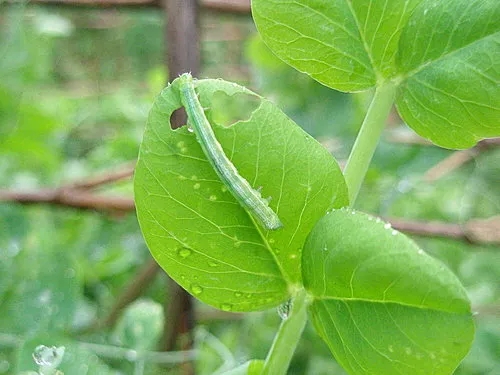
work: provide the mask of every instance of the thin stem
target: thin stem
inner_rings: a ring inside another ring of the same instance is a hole
[[[283,320],[273,342],[265,362],[262,375],[286,375],[290,363],[301,336],[307,320],[307,311],[308,299],[305,291],[303,289],[294,299],[288,317]]]
[[[394,100],[396,86],[391,82],[387,82],[377,88],[354,145],[344,170],[344,174],[349,192],[350,205],[353,206],[362,184],[383,130]]]

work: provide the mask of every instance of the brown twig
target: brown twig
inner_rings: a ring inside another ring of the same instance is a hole
[[[474,244],[500,244],[500,215],[486,219],[473,219],[462,225],[449,223],[437,222],[423,222],[398,218],[389,218],[385,219],[396,229],[405,233],[428,237],[439,237],[450,238],[463,241]]]
[[[48,204],[74,208],[108,212],[129,212],[135,209],[134,202],[132,198],[99,195],[78,190],[56,189],[43,189],[35,192],[26,192],[6,190],[0,190],[0,201],[29,205],[40,204]],[[463,224],[457,224],[438,222],[425,222],[395,218],[384,219],[391,223],[394,228],[406,233],[430,237],[440,237],[451,238],[477,244],[500,243],[500,217],[496,216],[488,219],[473,219]]]
[[[117,168],[117,170],[109,171],[99,175],[86,179],[69,184],[64,186],[64,190],[70,190],[74,189],[83,190],[88,190],[96,188],[106,184],[112,183],[132,177],[135,169],[135,161],[126,164]]]
[[[162,7],[162,0],[32,0],[29,2],[33,3],[53,5],[78,6],[96,7],[103,8],[114,7],[118,6],[123,7]],[[203,8],[220,12],[248,14],[250,13],[250,0],[201,0],[200,4]],[[10,3],[21,3],[21,0],[9,0]]]
[[[160,270],[158,263],[153,259],[149,259],[136,273],[136,274],[124,289],[121,295],[117,298],[108,315],[99,326],[111,327],[115,324],[124,308],[126,307],[142,295],[142,294],[152,282]]]
[[[0,190],[0,201],[7,202],[13,202],[25,205],[43,204],[47,204],[89,210],[112,212],[126,212],[133,211],[135,208],[132,198],[123,197],[99,195],[87,192],[71,189],[61,188],[59,189],[43,189],[31,192],[27,192],[7,190]]]
[[[429,182],[433,182],[455,170],[470,161],[476,158],[479,154],[492,148],[500,146],[500,138],[493,138],[491,139],[485,139],[477,143],[477,145],[470,149],[457,151],[453,153],[428,170],[424,175],[424,181]]]
[[[444,159],[439,162],[424,173],[423,178],[424,182],[433,182],[439,179],[452,172],[476,157],[479,153],[478,149],[472,147],[472,149],[456,151]]]
[[[500,146],[500,138],[483,139],[475,146],[469,149],[456,151],[432,167],[424,174],[423,179],[426,182],[433,182],[441,178],[477,157],[481,153],[494,147]],[[395,143],[414,144],[432,146],[433,144],[415,134],[406,132],[402,133],[394,132],[389,135],[389,141]]]

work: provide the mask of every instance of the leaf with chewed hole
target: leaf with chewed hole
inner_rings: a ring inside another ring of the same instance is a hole
[[[206,303],[224,310],[239,311],[260,310],[279,305],[290,297],[290,290],[301,283],[300,261],[302,248],[308,234],[316,222],[330,209],[347,205],[347,191],[343,177],[337,164],[328,151],[296,125],[269,101],[240,86],[220,80],[199,80],[194,82],[196,91],[219,143],[240,174],[256,189],[261,188],[262,197],[271,197],[270,206],[278,215],[284,227],[274,231],[267,231],[258,226],[227,189],[206,158],[194,134],[184,127],[172,131],[169,122],[170,116],[181,104],[177,84],[168,86],[156,100],[150,114],[139,156],[135,177],[135,198],[139,223],[151,253],[171,277],[194,296]],[[245,95],[254,109],[247,118],[228,124],[228,117],[216,112],[240,104]],[[238,98],[235,103],[220,106],[221,100],[225,102],[232,97]]]
[[[387,375],[411,374],[416,375],[450,375],[468,351],[473,339],[474,327],[468,298],[458,279],[441,263],[428,255],[411,240],[380,220],[365,214],[345,209],[330,212],[318,222],[307,239],[303,253],[303,278],[305,287],[314,298],[310,308],[311,316],[318,333],[326,342],[337,360],[350,375],[382,374]]]

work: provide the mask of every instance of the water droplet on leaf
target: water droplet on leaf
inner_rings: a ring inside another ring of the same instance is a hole
[[[199,295],[203,292],[203,288],[201,286],[197,285],[193,285],[191,288],[192,293],[195,295]]]
[[[277,311],[279,316],[284,320],[288,318],[289,315],[293,305],[293,303],[291,299],[288,300],[277,307]]]
[[[182,258],[186,258],[192,254],[192,251],[190,249],[186,248],[182,248],[178,251],[178,255]]]

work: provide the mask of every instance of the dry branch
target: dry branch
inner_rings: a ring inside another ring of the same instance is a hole
[[[0,201],[16,203],[27,205],[45,204],[107,212],[130,212],[135,210],[133,199],[125,197],[108,196],[64,188],[58,189],[44,189],[32,192],[26,192],[6,190],[0,190]],[[425,222],[395,218],[385,218],[394,228],[403,232],[420,236],[433,237],[442,237],[455,239],[477,244],[500,244],[500,215],[485,219],[475,219],[463,224],[458,224],[438,222]]]
[[[43,204],[47,204],[89,210],[101,211],[124,212],[133,211],[135,208],[133,199],[126,197],[99,195],[74,189],[61,188],[63,189],[43,189],[36,191],[28,192],[5,190],[0,190],[0,201],[7,202],[13,202],[25,205]]]
[[[31,0],[30,3],[39,4],[74,6],[82,6],[103,8],[116,7],[162,7],[162,0]],[[200,5],[206,9],[222,12],[246,14],[250,13],[250,0],[201,0]],[[22,0],[10,0],[10,3],[22,3]]]

